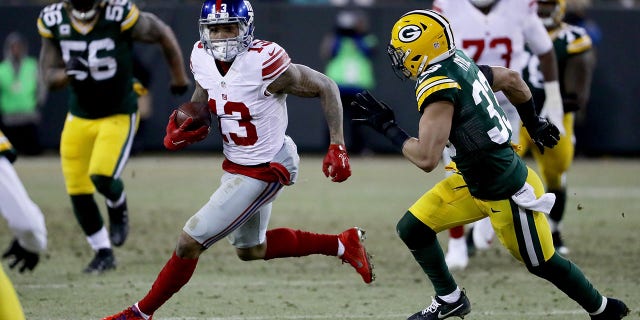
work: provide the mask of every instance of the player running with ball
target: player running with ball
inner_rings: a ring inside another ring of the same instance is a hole
[[[250,2],[241,0],[208,0],[203,3],[200,20],[200,40],[194,45],[191,57],[191,67],[197,85],[191,101],[208,102],[211,111],[217,117],[225,156],[221,184],[204,206],[187,221],[179,238],[175,252],[161,271],[148,294],[132,306],[117,314],[104,319],[147,319],[187,283],[193,274],[200,254],[217,242],[227,237],[242,260],[264,260],[320,254],[335,256],[352,265],[367,284],[373,281],[372,266],[361,242],[363,232],[358,228],[351,228],[339,234],[319,234],[286,228],[267,230],[273,202],[284,186],[293,184],[297,177],[299,159],[295,143],[285,133],[287,126],[286,94],[304,97],[319,97],[329,129],[331,143],[323,162],[323,172],[335,182],[345,181],[351,174],[348,155],[344,146],[342,123],[342,109],[337,85],[326,76],[303,65],[292,63],[286,51],[275,42],[253,39],[254,15]],[[189,131],[183,130],[193,122],[188,119],[179,127],[174,123],[175,111],[169,119],[164,144],[169,150],[177,150],[207,137],[209,128],[205,126]]]

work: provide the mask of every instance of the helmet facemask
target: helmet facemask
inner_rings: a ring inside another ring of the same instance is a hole
[[[73,17],[81,21],[88,21],[94,18],[98,12],[97,8],[98,0],[68,0],[71,6],[71,13]]]
[[[563,19],[564,19],[566,3],[564,0],[538,0],[538,15],[543,23],[547,29],[555,28],[561,24]]]
[[[389,44],[387,48],[387,52],[390,58],[391,62],[392,68],[397,77],[403,80],[407,79],[416,80],[418,75],[421,74],[425,67],[428,60],[428,56],[419,57],[415,57],[421,60],[417,67],[415,71],[410,70],[407,66],[406,60],[411,54],[411,48],[404,51],[400,48],[396,48]]]
[[[478,8],[486,8],[494,3],[497,0],[469,0],[472,4]]]
[[[200,37],[201,41],[204,45],[206,51],[216,59],[225,62],[231,61],[238,55],[245,52],[251,43],[253,37],[246,34],[248,29],[247,25],[239,22],[237,22],[238,28],[238,36],[232,38],[218,39],[211,39],[209,27],[215,24],[208,24],[200,23]]]
[[[214,5],[217,1],[209,1],[204,3],[199,24],[200,39],[204,47],[206,52],[218,60],[226,62],[232,61],[236,56],[246,51],[253,41],[253,11],[248,1],[228,1],[227,7],[232,7],[236,9],[243,9],[237,11],[227,10],[231,12],[216,12]],[[238,34],[236,37],[221,39],[211,39],[211,33],[209,28],[213,25],[222,25],[225,24],[237,24],[238,28]],[[234,4],[240,7],[233,7]]]

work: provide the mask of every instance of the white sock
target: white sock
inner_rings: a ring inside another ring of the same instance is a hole
[[[90,245],[94,251],[98,251],[100,249],[107,248],[111,248],[111,245],[106,227],[103,226],[100,230],[93,234],[87,237],[87,240]]]
[[[459,300],[461,295],[461,291],[459,287],[455,287],[457,288],[451,293],[447,295],[441,296],[439,296],[439,298],[448,303],[453,303]]]
[[[345,248],[342,242],[338,239],[338,247],[337,256],[340,257],[344,254],[345,250]]]

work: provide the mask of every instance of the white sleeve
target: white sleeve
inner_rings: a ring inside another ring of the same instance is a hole
[[[529,13],[525,18],[524,28],[523,26],[525,38],[526,43],[535,55],[543,54],[547,52],[552,49],[553,45],[551,39],[546,30],[540,18],[534,13]]]
[[[47,232],[43,215],[40,209],[29,197],[22,183],[10,162],[4,157],[0,156],[0,212],[7,221],[9,227],[21,246],[29,251],[37,253],[44,251],[47,245]]]

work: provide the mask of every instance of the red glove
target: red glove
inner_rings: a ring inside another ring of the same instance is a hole
[[[197,129],[193,130],[185,130],[193,122],[193,118],[189,117],[178,127],[175,120],[177,111],[174,110],[169,119],[166,129],[166,134],[163,142],[166,149],[173,151],[177,151],[195,142],[205,139],[209,132],[209,127],[203,125]]]
[[[340,144],[331,144],[328,149],[327,153],[323,160],[323,171],[326,177],[331,177],[333,182],[341,182],[346,180],[351,175],[351,171],[349,162],[349,158],[344,145]]]

